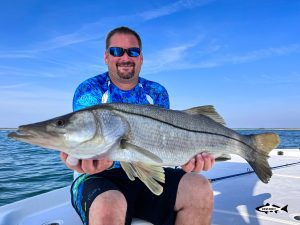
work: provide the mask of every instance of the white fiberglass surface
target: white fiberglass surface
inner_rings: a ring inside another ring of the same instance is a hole
[[[215,196],[214,210],[212,224],[239,224],[243,225],[250,224],[259,225],[282,224],[299,224],[300,212],[300,151],[296,153],[290,154],[287,150],[283,156],[279,156],[273,151],[269,160],[271,167],[278,167],[273,170],[273,175],[269,183],[265,184],[260,181],[254,173],[232,177],[227,176],[240,174],[251,171],[250,166],[242,159],[234,157],[231,161],[223,163],[218,163],[211,172],[203,173],[209,178],[222,178],[212,183]],[[23,200],[15,203],[0,207],[0,225],[44,225],[48,224],[65,225],[81,225],[82,223],[70,203],[69,187],[67,187],[47,193]],[[267,203],[281,207],[288,205],[288,212],[283,211],[266,213],[257,211],[256,208],[265,205]],[[149,223],[135,219],[132,224],[135,225],[152,225]]]

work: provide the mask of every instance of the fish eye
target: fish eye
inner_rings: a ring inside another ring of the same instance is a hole
[[[65,121],[63,120],[58,120],[57,119],[56,124],[58,127],[63,127],[65,125]]]

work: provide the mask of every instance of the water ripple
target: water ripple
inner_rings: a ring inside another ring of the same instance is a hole
[[[1,130],[0,135],[0,206],[6,204],[55,189],[66,186],[71,184],[72,180],[73,172],[65,167],[64,163],[60,159],[58,152],[49,150],[28,144],[12,140],[7,137],[7,134],[12,131],[5,131]]]

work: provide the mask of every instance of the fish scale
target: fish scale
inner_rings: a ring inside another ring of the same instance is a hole
[[[195,115],[189,115],[187,118],[187,113],[182,111],[165,109],[154,106],[150,106],[146,107],[139,105],[131,105],[133,106],[128,108],[126,104],[117,103],[111,105],[113,110],[117,113],[123,113],[132,115],[141,116],[145,118],[150,118],[156,121],[163,123],[171,125],[172,129],[177,127],[189,131],[194,132],[198,132],[217,135],[223,136],[226,138],[234,139],[250,146],[251,144],[248,139],[233,130],[223,126],[220,124],[215,122],[206,116],[201,114]]]
[[[163,161],[162,165],[166,165],[171,166],[184,164],[195,155],[205,151],[217,157],[223,154],[222,148],[230,148],[232,154],[239,154],[238,148],[240,143],[235,140],[226,138],[224,136],[224,131],[221,135],[216,134],[212,134],[215,129],[202,131],[199,127],[196,131],[192,132],[186,130],[184,126],[173,126],[168,124],[161,125],[161,121],[150,117],[143,117],[150,113],[148,112],[137,115],[135,111],[124,112],[125,110],[120,111],[117,112],[120,116],[125,117],[130,126],[130,135],[128,138],[131,143],[142,148],[146,149],[159,156]],[[132,161],[138,161],[139,159],[132,159]],[[165,139],[161,138],[165,135]],[[246,145],[243,149],[248,147]],[[163,111],[166,113],[169,111]],[[142,125],[140,121],[143,121]]]

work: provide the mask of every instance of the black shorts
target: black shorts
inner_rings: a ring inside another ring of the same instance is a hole
[[[163,193],[159,196],[154,195],[137,177],[134,182],[129,179],[122,168],[115,168],[113,169],[104,171],[98,174],[90,175],[83,174],[74,181],[71,188],[72,204],[79,215],[84,225],[88,225],[88,221],[89,209],[94,199],[103,192],[110,190],[118,190],[123,194],[127,201],[126,225],[130,225],[133,217],[139,218],[152,223],[155,225],[172,225],[175,223],[176,213],[174,210],[179,182],[185,173],[182,169],[165,168],[165,184],[162,184],[164,188]]]

